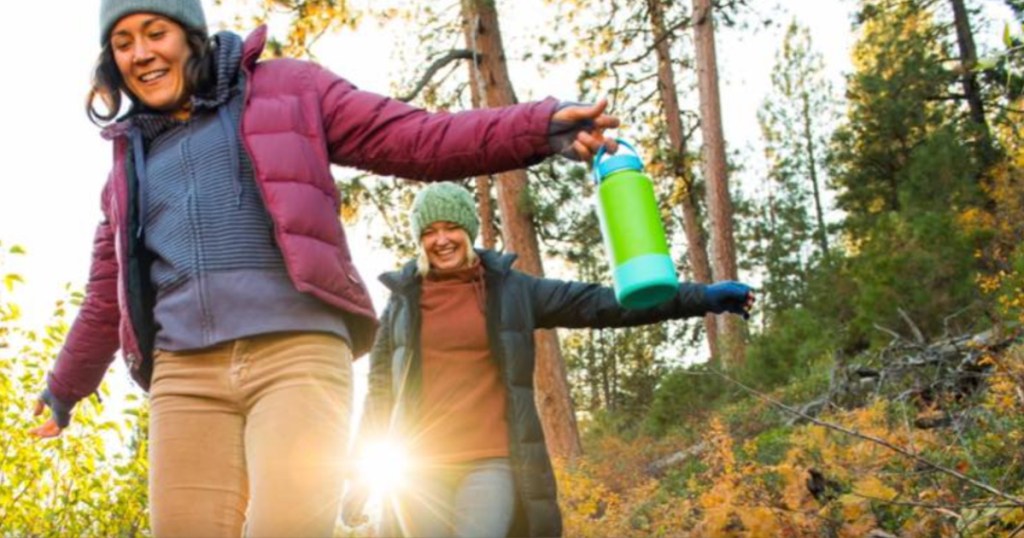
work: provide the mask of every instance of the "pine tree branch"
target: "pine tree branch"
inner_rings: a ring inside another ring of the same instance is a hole
[[[453,49],[437,59],[427,68],[417,85],[407,94],[396,98],[398,100],[404,102],[408,102],[414,99],[426,86],[441,68],[454,61],[472,59],[474,58],[474,52],[468,49]],[[476,54],[477,59],[482,55]]]
[[[740,388],[749,394],[763,401],[815,424],[835,431],[880,445],[923,465],[953,477],[963,482],[1013,503],[1017,506],[1024,507],[1024,499],[1020,499],[980,481],[965,475],[955,470],[941,465],[906,450],[880,438],[862,433],[830,422],[821,420],[801,412],[729,376],[716,368],[709,366],[708,370]]]
[[[998,104],[994,105],[1001,110],[1011,113],[1020,114],[1024,114],[1024,109],[1012,108],[1014,107]]]
[[[667,40],[671,40],[676,37],[675,32],[688,27],[691,21],[690,17],[684,17],[663,30],[660,35],[655,37],[653,41],[644,50],[632,57],[624,60],[618,60],[610,63],[610,65],[618,67],[636,64],[650,57],[651,54],[660,43]]]

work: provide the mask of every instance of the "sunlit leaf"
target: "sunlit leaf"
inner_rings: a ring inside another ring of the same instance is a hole
[[[853,491],[859,495],[873,499],[892,500],[898,495],[897,491],[886,485],[876,476],[868,476],[856,482],[853,487]]]
[[[989,56],[987,57],[979,58],[976,64],[975,69],[978,71],[984,71],[993,69],[997,67],[1001,61],[1001,57],[997,56]]]
[[[8,292],[12,292],[16,284],[19,284],[24,282],[23,278],[19,275],[14,273],[8,273],[4,278],[4,284]]]

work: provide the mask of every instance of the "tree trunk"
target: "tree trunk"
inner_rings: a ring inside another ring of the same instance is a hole
[[[818,237],[819,247],[824,258],[828,260],[830,256],[827,232],[824,220],[822,203],[817,173],[817,163],[815,154],[814,139],[811,124],[809,95],[803,94],[802,99],[802,111],[805,143],[808,165],[808,173],[812,186],[818,229]]]
[[[489,176],[478,176],[475,180],[475,184],[478,200],[478,210],[480,221],[480,230],[483,248],[491,250],[495,248],[497,243],[496,230],[494,223],[494,211],[490,196],[490,192],[491,180]]]
[[[957,34],[957,41],[961,59],[961,82],[968,103],[971,121],[976,125],[979,131],[979,138],[975,144],[975,152],[984,170],[992,165],[998,158],[992,143],[990,130],[986,120],[981,92],[974,69],[977,63],[977,55],[968,13],[965,6],[964,0],[951,0],[954,16],[954,22]],[[977,174],[979,182],[981,173]]]
[[[987,139],[988,129],[985,117],[984,108],[979,86],[974,71],[977,61],[976,49],[964,0],[951,0],[954,16],[954,22],[957,34],[957,41],[961,59],[961,80],[964,92],[968,102],[972,121],[982,128]]]
[[[614,400],[611,385],[611,361],[614,353],[609,350],[606,331],[601,330],[599,334],[600,335],[601,361],[601,373],[603,401],[606,410],[610,411],[614,411]]]
[[[561,354],[556,333],[551,330],[538,330],[536,334],[536,368],[535,373],[536,399],[549,451],[553,456],[571,459],[582,453],[576,420],[569,392],[565,366]],[[508,74],[496,9],[493,0],[462,0],[461,7],[467,46],[479,54],[479,63],[475,65],[483,87],[484,104],[490,107],[510,105],[517,102]],[[534,275],[543,276],[537,237],[533,224],[528,194],[528,179],[524,170],[516,170],[498,175],[498,203],[502,217],[503,246],[519,255],[515,268]]]
[[[480,230],[483,249],[494,249],[497,243],[496,228],[494,224],[494,209],[490,198],[491,182],[491,177],[487,175],[483,175],[475,177],[475,185],[478,201],[478,210],[480,221]],[[469,49],[474,53],[472,58],[468,63],[471,94],[471,100],[473,108],[483,108],[485,88],[477,66],[479,58],[476,49]]]
[[[611,335],[613,345],[612,345],[610,350],[606,350],[606,355],[609,359],[608,370],[609,379],[608,388],[608,410],[613,413],[618,410],[619,379],[618,372],[618,355],[615,351],[614,347],[615,339],[614,335]]]
[[[664,14],[661,0],[647,0],[648,8],[658,62],[658,88],[663,105],[670,146],[669,157],[672,163],[672,170],[676,180],[682,184],[683,188],[680,204],[683,216],[684,230],[688,246],[688,255],[693,272],[695,282],[708,283],[712,281],[711,270],[707,254],[704,231],[701,221],[694,189],[686,138],[682,124],[677,85],[674,76],[670,46],[670,37],[665,35]],[[715,316],[710,314],[704,319],[709,349],[712,357],[718,356],[718,334]]]
[[[722,127],[711,0],[693,0],[693,18],[695,53],[697,68],[704,156],[704,167],[707,186],[707,199],[712,241],[712,267],[715,280],[737,280],[737,273],[732,218],[732,206],[728,183],[724,139]],[[743,327],[738,317],[733,315],[717,316],[719,332],[719,346],[722,351],[722,363],[729,368],[741,367],[745,356]]]
[[[595,329],[593,329],[587,332],[587,348],[586,352],[587,358],[587,381],[589,389],[589,397],[588,410],[592,414],[599,410],[601,405],[600,377],[597,362],[597,348],[594,336]]]

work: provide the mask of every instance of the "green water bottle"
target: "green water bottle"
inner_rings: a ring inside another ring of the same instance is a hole
[[[644,165],[635,149],[625,141],[617,139],[620,148],[615,155],[607,155],[604,148],[600,148],[594,158],[594,179],[598,186],[597,211],[606,248],[613,270],[614,288],[618,302],[626,308],[635,309],[655,306],[675,296],[678,290],[678,282],[674,264],[669,252],[651,180],[643,172]]]

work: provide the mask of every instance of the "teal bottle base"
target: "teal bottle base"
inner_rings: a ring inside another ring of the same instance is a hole
[[[651,254],[635,257],[615,268],[614,275],[616,298],[623,307],[631,309],[640,309],[656,306],[674,297],[678,292],[678,281],[674,266],[670,256],[663,254]]]

